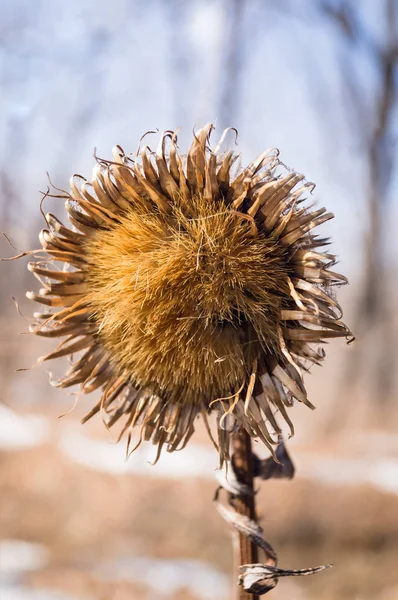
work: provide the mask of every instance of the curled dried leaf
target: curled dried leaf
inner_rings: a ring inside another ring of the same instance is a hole
[[[276,585],[280,577],[292,577],[312,575],[331,567],[331,564],[319,566],[312,568],[293,570],[289,570],[281,569],[277,567],[259,563],[243,565],[239,569],[243,572],[239,577],[238,582],[246,592],[258,595],[263,595],[272,590]]]

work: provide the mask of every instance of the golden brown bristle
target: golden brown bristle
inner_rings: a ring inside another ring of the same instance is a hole
[[[302,194],[314,188],[299,175],[282,167],[275,149],[264,153],[248,167],[234,175],[234,154],[208,149],[211,124],[198,131],[186,158],[179,156],[174,132],[164,133],[155,156],[145,147],[136,158],[126,157],[119,147],[114,148],[114,161],[99,160],[90,184],[81,178],[81,187],[72,180],[66,204],[71,230],[52,215],[46,215],[48,227],[39,237],[46,256],[28,267],[44,285],[39,294],[29,293],[30,298],[51,308],[38,316],[34,332],[41,336],[66,338],[44,360],[82,351],[82,355],[57,384],[64,388],[78,383],[85,394],[100,387],[103,397],[87,418],[102,409],[110,426],[124,416],[123,431],[131,432],[136,425],[141,426],[141,437],[172,451],[186,443],[193,432],[193,422],[198,413],[218,412],[218,437],[221,462],[228,457],[230,427],[234,420],[272,449],[279,431],[278,412],[294,431],[287,412],[294,399],[309,405],[301,374],[308,364],[321,362],[325,354],[312,346],[328,338],[348,336],[349,331],[341,321],[341,309],[329,291],[332,285],[346,283],[345,277],[331,271],[335,257],[318,249],[328,243],[311,232],[317,226],[334,216],[323,209],[313,211],[303,205]],[[63,271],[50,264],[64,263]]]
[[[250,374],[253,362],[262,348],[278,352],[277,326],[280,316],[282,298],[288,293],[287,274],[283,266],[283,252],[262,232],[253,236],[249,223],[231,211],[221,198],[217,203],[200,195],[193,198],[186,212],[182,206],[169,213],[136,211],[132,208],[110,229],[99,231],[87,240],[85,251],[87,258],[87,296],[94,319],[100,326],[99,337],[117,366],[133,374],[134,385],[146,387],[174,402],[204,404],[210,400],[235,393]]]

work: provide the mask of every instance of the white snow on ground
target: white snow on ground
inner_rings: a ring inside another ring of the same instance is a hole
[[[0,562],[1,572],[3,577],[12,577],[23,572],[35,570],[45,567],[48,563],[49,556],[47,550],[43,545],[15,539],[4,539],[0,541]]]
[[[297,467],[297,477],[312,480],[321,481],[327,484],[348,485],[357,485],[366,483],[384,491],[398,494],[398,458],[381,458],[363,457],[355,459],[346,459],[342,457],[334,457],[330,455],[297,453],[295,462]]]
[[[171,600],[180,589],[187,589],[194,596],[201,600],[221,600],[229,598],[230,581],[228,577],[210,565],[200,561],[184,559],[178,560],[162,560],[146,557],[130,557],[128,558],[103,564],[96,571],[97,577],[108,581],[121,580],[138,582],[147,586],[156,593],[157,597]]]
[[[218,464],[218,453],[211,447],[190,442],[183,452],[168,454],[165,450],[155,468],[152,466],[156,453],[156,447],[145,442],[125,461],[125,443],[116,444],[91,438],[85,432],[84,428],[80,428],[76,425],[66,422],[61,428],[57,446],[69,459],[87,468],[116,475],[127,474],[136,474],[154,477],[173,478],[199,477],[214,478]],[[398,445],[396,435],[373,432],[359,435],[353,432],[348,435],[353,444],[347,446],[347,454],[336,456],[330,453],[314,453],[307,450],[301,445],[295,444],[294,455],[298,478],[319,481],[332,485],[357,485],[365,483],[387,492],[398,494]],[[4,405],[0,405],[0,449],[16,450],[44,444],[50,440],[50,421],[43,416],[21,415]]]
[[[137,474],[158,477],[176,478],[195,477],[215,478],[218,461],[217,452],[211,448],[193,443],[188,444],[182,453],[168,454],[164,452],[155,467],[151,466],[157,450],[151,445],[144,442],[125,462],[125,446],[121,444],[113,445],[106,442],[94,440],[71,429],[64,432],[59,443],[62,450],[69,458],[88,468],[115,474]],[[297,478],[320,481],[332,485],[356,485],[367,483],[384,491],[398,494],[398,457],[376,457],[371,454],[355,458],[336,457],[330,454],[312,454],[297,446],[294,455],[294,461],[297,466]]]
[[[98,579],[110,581],[129,581],[146,585],[152,591],[156,593],[156,597],[166,600],[172,599],[177,591],[181,589],[189,589],[194,596],[201,600],[221,600],[228,597],[229,578],[209,564],[194,560],[160,560],[147,557],[129,557],[106,563],[95,569],[94,573]],[[76,600],[78,599],[59,590],[47,589],[29,589],[23,582],[24,574],[45,568],[49,561],[49,555],[47,550],[43,545],[14,539],[0,540],[1,592],[1,600]],[[78,600],[90,600],[90,598],[82,598]]]
[[[9,539],[0,540],[0,572],[1,576],[0,580],[1,600],[78,600],[78,599],[57,590],[43,589],[32,590],[22,584],[23,577],[28,572],[35,571],[43,568],[48,564],[49,556],[47,549],[42,545],[21,540]],[[81,600],[91,600],[87,598]]]
[[[71,459],[86,467],[96,470],[108,472],[114,474],[137,474],[155,477],[180,478],[193,477],[212,477],[218,465],[218,456],[216,451],[210,447],[189,443],[183,452],[168,453],[164,450],[158,463],[154,467],[152,464],[156,456],[156,448],[148,443],[144,443],[126,460],[126,443],[114,444],[89,438],[72,427],[68,430],[66,429],[61,436],[59,443],[61,450]]]
[[[40,416],[25,415],[21,415],[4,405],[0,403],[0,449],[14,450],[26,448],[43,444],[48,440],[50,429],[48,420],[44,417]]]
[[[1,591],[1,600],[90,600],[89,598],[85,598],[73,596],[64,593],[57,590],[49,589],[36,589],[34,590],[20,585],[4,586],[2,584]]]

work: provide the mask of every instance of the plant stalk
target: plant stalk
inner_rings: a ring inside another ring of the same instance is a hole
[[[252,444],[250,435],[245,430],[241,429],[233,434],[232,442],[233,450],[232,460],[234,466],[234,470],[239,481],[247,486],[254,494],[248,495],[233,496],[232,500],[235,510],[240,514],[248,517],[252,520],[256,522],[255,499],[253,481],[253,463]],[[244,534],[239,533],[239,544],[236,551],[235,564],[242,565],[256,563],[258,562],[258,551],[257,546],[250,541]],[[258,596],[245,592],[241,586],[239,588],[238,600],[259,600]]]

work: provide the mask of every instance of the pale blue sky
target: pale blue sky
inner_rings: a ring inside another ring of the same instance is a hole
[[[3,18],[0,57],[1,98],[0,127],[1,136],[0,161],[23,197],[28,219],[38,211],[39,191],[46,186],[46,170],[59,187],[67,185],[68,176],[75,172],[90,176],[95,146],[100,156],[109,157],[114,143],[120,144],[128,151],[135,151],[139,137],[147,130],[181,127],[180,148],[184,149],[194,127],[209,121],[219,123],[220,83],[223,79],[227,0],[188,0],[180,3],[179,16],[171,15],[170,4],[160,0],[145,2],[136,0],[69,0],[0,0]],[[239,106],[232,125],[239,129],[239,149],[246,163],[268,146],[277,146],[285,163],[306,174],[308,179],[317,183],[316,198],[336,213],[336,219],[323,228],[335,238],[334,249],[342,257],[343,269],[354,270],[361,262],[360,242],[366,222],[365,192],[367,183],[363,150],[352,130],[340,84],[335,31],[316,15],[317,0],[300,1],[301,17],[292,17],[286,9],[274,10],[270,1],[250,0],[242,24],[245,32],[239,93]],[[362,50],[354,50],[353,58],[365,99],[372,100],[372,90],[377,72]],[[382,32],[382,22],[378,11],[379,3],[369,0],[357,0],[363,19],[377,40]],[[391,233],[397,225],[397,198],[389,218]],[[179,62],[185,71],[176,73],[172,68],[176,60],[176,38],[179,42]],[[285,3],[297,8],[297,0]],[[394,191],[397,186],[397,168]]]

